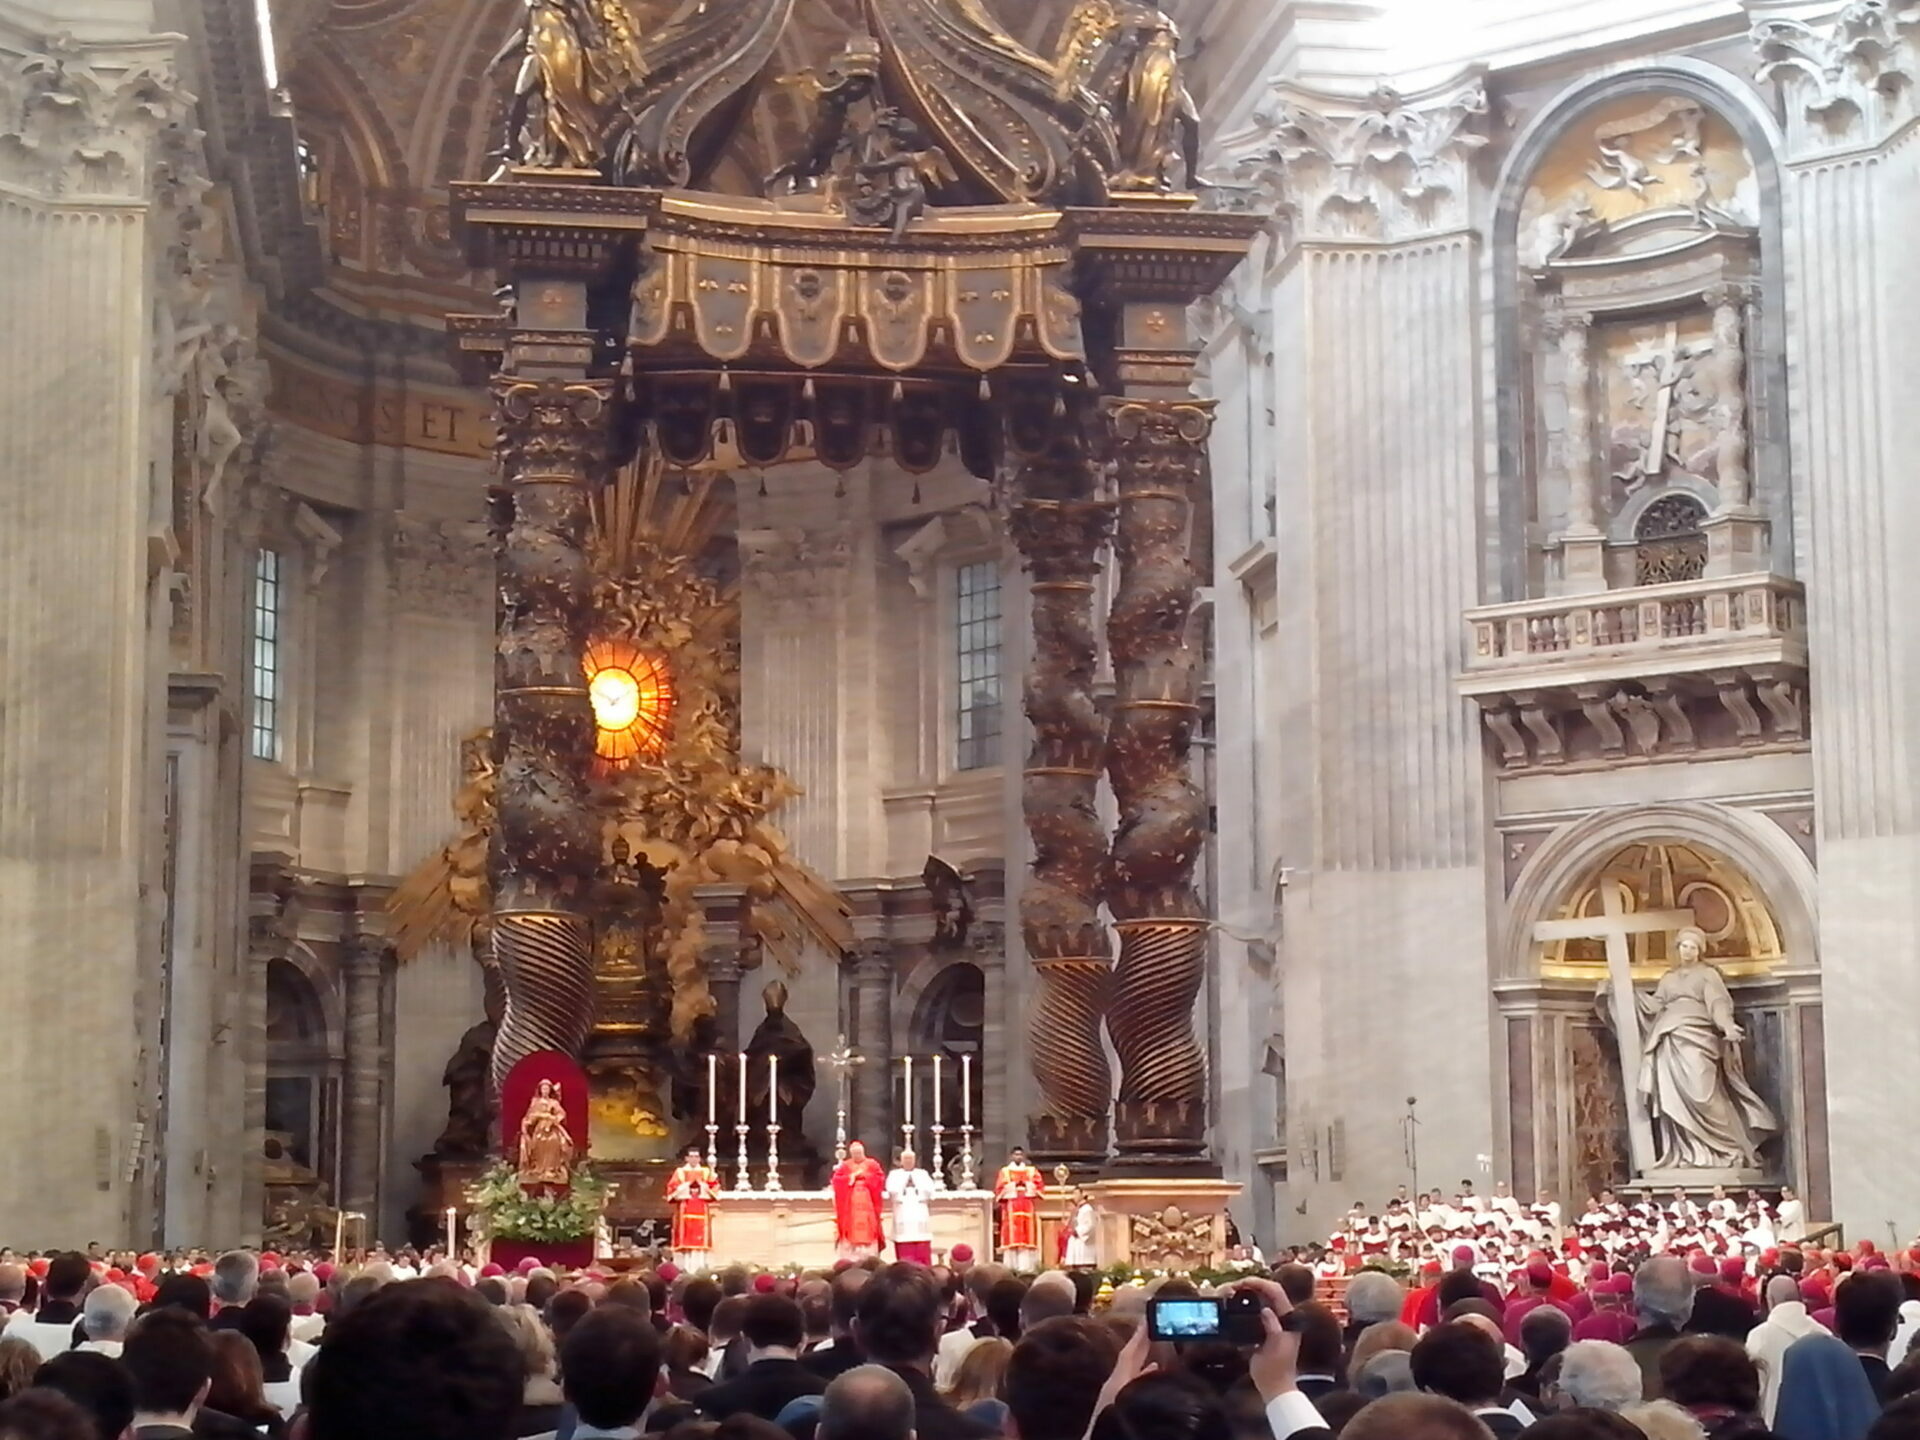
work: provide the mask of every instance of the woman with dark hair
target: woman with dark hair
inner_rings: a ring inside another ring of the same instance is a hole
[[[1716,1336],[1688,1336],[1670,1346],[1660,1357],[1660,1374],[1663,1396],[1686,1410],[1700,1423],[1710,1440],[1768,1440],[1772,1433],[1760,1418],[1762,1385],[1759,1367],[1741,1344]]]
[[[280,1414],[265,1398],[259,1357],[251,1340],[235,1329],[208,1332],[212,1355],[211,1385],[206,1402],[207,1408],[239,1420],[273,1440],[284,1440],[288,1430]]]
[[[1183,1374],[1152,1373],[1133,1381],[1120,1391],[1114,1402],[1095,1418],[1089,1440],[1232,1440],[1232,1428],[1226,1406],[1201,1383]]]
[[[204,1322],[210,1318],[212,1311],[212,1293],[208,1282],[205,1278],[187,1273],[167,1275],[159,1284],[148,1309],[179,1308],[195,1315]]]
[[[287,1352],[292,1308],[286,1300],[273,1294],[258,1295],[243,1307],[238,1330],[254,1345],[260,1361],[264,1384],[271,1385],[284,1383],[292,1379],[292,1367]]]
[[[670,1394],[677,1400],[691,1403],[714,1385],[703,1369],[709,1353],[708,1338],[701,1330],[690,1324],[672,1326],[666,1335],[663,1354],[663,1366]]]

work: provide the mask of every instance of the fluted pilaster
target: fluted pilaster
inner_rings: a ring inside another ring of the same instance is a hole
[[[342,966],[345,1009],[345,1066],[343,1099],[342,1208],[377,1220],[382,1167],[383,1111],[387,1055],[383,1023],[383,993],[391,951],[383,938],[364,936],[351,940]]]

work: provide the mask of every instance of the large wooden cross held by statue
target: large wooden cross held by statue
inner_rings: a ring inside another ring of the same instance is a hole
[[[1630,893],[1619,881],[1607,880],[1600,885],[1603,915],[1537,922],[1532,933],[1535,940],[1600,939],[1605,941],[1611,1001],[1626,1096],[1630,1156],[1636,1178],[1655,1168],[1656,1155],[1650,1114],[1639,1094],[1639,1074],[1642,1058],[1640,1014],[1634,991],[1629,937],[1638,934],[1670,933],[1697,923],[1692,910],[1630,911]]]

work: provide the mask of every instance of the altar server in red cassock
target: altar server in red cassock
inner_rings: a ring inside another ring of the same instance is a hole
[[[690,1146],[681,1163],[668,1179],[665,1193],[673,1209],[671,1245],[677,1263],[689,1270],[705,1270],[712,1247],[712,1200],[720,1188],[718,1175],[705,1164],[699,1146]]]
[[[1016,1147],[1011,1153],[1009,1161],[998,1173],[994,1194],[1000,1208],[1000,1244],[1003,1263],[1014,1272],[1032,1272],[1040,1267],[1040,1247],[1037,1202],[1044,1188],[1044,1181],[1039,1171],[1029,1163],[1023,1150]]]
[[[832,1178],[836,1225],[836,1250],[841,1257],[860,1260],[879,1253],[886,1244],[880,1218],[887,1177],[878,1162],[867,1155],[861,1141],[849,1143],[847,1157],[834,1170]]]

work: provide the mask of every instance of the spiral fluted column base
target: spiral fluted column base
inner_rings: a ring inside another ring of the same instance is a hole
[[[1048,1159],[1092,1158],[1106,1154],[1107,1113],[1112,1099],[1112,1075],[1100,1032],[1112,969],[1105,956],[1036,960],[1037,993],[1031,1023],[1031,1065],[1044,1102],[1042,1112],[1029,1121],[1034,1153]]]
[[[496,1091],[517,1061],[539,1051],[554,1050],[579,1058],[593,1022],[592,959],[589,925],[583,916],[557,911],[497,912],[494,918],[494,947],[506,987],[507,1009],[493,1050],[492,1075]]]
[[[1116,1110],[1116,1147],[1123,1156],[1190,1156],[1205,1149],[1207,1059],[1193,1032],[1192,1011],[1204,980],[1208,933],[1207,921],[1187,918],[1149,919],[1116,922],[1121,947],[1106,1019],[1124,1078]]]

